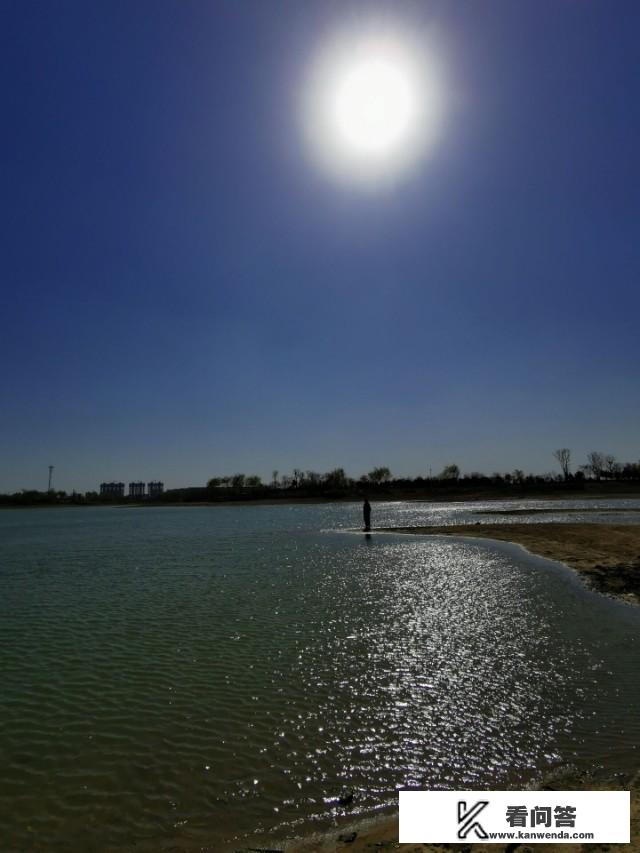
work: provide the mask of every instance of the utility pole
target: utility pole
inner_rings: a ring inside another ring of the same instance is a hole
[[[51,492],[52,488],[52,478],[54,467],[53,465],[49,465],[49,467],[48,491]]]

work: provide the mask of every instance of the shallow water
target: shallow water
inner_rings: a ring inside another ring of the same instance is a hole
[[[350,816],[369,816],[394,803],[399,786],[480,787],[524,783],[538,770],[570,761],[584,768],[603,763],[623,770],[637,765],[640,641],[640,611],[586,591],[571,572],[507,544],[445,538],[414,538],[349,532],[361,522],[359,505],[29,510],[0,512],[0,664],[3,670],[0,703],[0,850],[92,851],[207,846],[217,851],[329,826],[339,811],[334,800],[346,788],[356,792]],[[486,520],[470,513],[483,505],[374,504],[374,523],[379,526]],[[640,502],[601,503],[637,508]],[[578,503],[553,503],[559,512]]]

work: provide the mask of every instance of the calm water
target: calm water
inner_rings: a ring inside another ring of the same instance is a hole
[[[225,850],[322,829],[344,812],[334,801],[346,788],[356,792],[349,818],[374,815],[394,803],[401,786],[496,787],[530,781],[536,772],[568,761],[583,767],[604,764],[621,770],[638,765],[640,678],[640,610],[585,591],[572,573],[511,546],[470,540],[426,539],[375,534],[369,539],[351,530],[361,522],[359,504],[284,507],[25,510],[0,512],[0,850],[5,851],[101,851],[191,849]],[[374,504],[374,525],[510,520],[470,514],[483,505]],[[637,510],[620,517],[596,516],[596,521],[640,520],[640,501],[600,503]],[[519,517],[517,521],[581,520],[561,512],[580,503],[553,503],[559,515]],[[512,506],[545,506],[541,501]]]

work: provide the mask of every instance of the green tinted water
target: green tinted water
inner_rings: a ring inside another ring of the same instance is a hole
[[[570,760],[585,767],[605,761],[621,768],[637,760],[640,644],[638,611],[586,592],[570,573],[506,545],[374,535],[371,539],[344,529],[360,523],[358,505],[292,507],[93,509],[9,511],[0,514],[0,652],[2,691],[0,698],[0,848],[4,850],[156,850],[204,846],[217,851],[324,827],[343,811],[335,801],[345,787],[356,792],[350,815],[368,816],[394,803],[396,789],[405,785],[476,787],[529,781],[536,770]],[[374,524],[415,524],[434,513],[441,519],[461,519],[471,506],[374,505]]]

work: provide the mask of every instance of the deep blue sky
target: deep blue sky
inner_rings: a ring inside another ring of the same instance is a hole
[[[200,484],[213,474],[344,467],[353,476],[385,463],[397,474],[418,474],[456,461],[463,470],[553,470],[552,449],[568,445],[579,463],[592,448],[613,453],[622,461],[639,459],[640,103],[640,4],[635,0],[510,0],[368,3],[289,0],[102,2],[0,2],[1,152],[0,491],[46,486],[47,464],[55,464],[57,488],[88,490],[103,480],[163,479],[168,486]],[[310,62],[327,37],[382,13],[438,44],[445,90],[446,119],[431,154],[409,180],[377,196],[330,180],[311,163],[300,132],[296,103]]]

